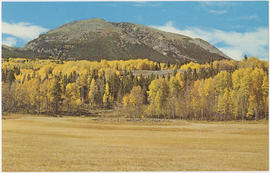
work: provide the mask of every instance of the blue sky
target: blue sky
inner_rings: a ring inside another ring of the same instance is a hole
[[[187,35],[191,37],[201,38],[211,43],[228,55],[235,59],[241,59],[243,55],[254,56],[264,59],[268,59],[268,2],[264,1],[258,2],[216,2],[199,2],[2,2],[2,43],[12,46],[22,47],[29,41],[38,37],[38,35],[47,31],[58,27],[66,23],[77,20],[89,19],[99,17],[111,22],[128,22],[141,24],[154,27],[166,31]]]

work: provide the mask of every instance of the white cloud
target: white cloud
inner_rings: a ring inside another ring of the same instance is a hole
[[[238,20],[253,20],[258,19],[258,16],[256,15],[251,15],[249,16],[242,16],[231,19],[231,21]]]
[[[221,46],[215,46],[217,47],[226,54],[232,58],[236,59],[240,59],[246,54],[249,56],[255,56],[264,59],[268,59],[268,28],[258,28],[251,32],[244,32],[244,33],[232,31],[224,31],[215,29],[211,29],[205,30],[199,28],[193,27],[188,27],[185,29],[179,29],[173,26],[173,22],[169,21],[168,23],[162,26],[151,26],[158,29],[169,32],[185,35],[194,38],[200,38],[205,40],[215,45],[223,45]]]
[[[25,41],[29,41],[33,39],[38,37],[41,33],[48,31],[48,29],[37,25],[33,25],[29,23],[19,22],[21,23],[12,23],[2,22],[2,33],[4,34],[8,34],[22,39]]]
[[[257,19],[259,17],[256,15],[250,15],[252,16],[247,16],[247,19]]]
[[[233,59],[241,60],[243,56],[243,52],[240,50],[236,48],[232,47],[226,47],[222,48],[219,48],[220,50],[230,57],[236,57]]]
[[[203,7],[208,7],[223,8],[228,8],[239,4],[239,2],[228,1],[218,0],[217,1],[215,0],[211,1],[204,1],[200,2],[200,6]]]
[[[16,38],[12,37],[7,37],[5,38],[4,38],[2,42],[4,42],[2,43],[8,46],[15,46],[17,42]]]
[[[211,10],[213,9],[207,11],[210,13],[217,14],[224,14],[228,12],[225,10]]]
[[[139,7],[157,7],[162,5],[158,3],[154,3],[143,1],[136,1],[134,5],[132,6]]]

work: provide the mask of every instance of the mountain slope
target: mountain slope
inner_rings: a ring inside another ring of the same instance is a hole
[[[35,54],[32,50],[24,48],[12,47],[4,45],[2,45],[2,57],[6,58],[11,57],[15,58],[26,57],[34,57],[35,55]]]
[[[176,63],[181,63],[189,61],[197,62],[201,63],[208,62],[211,57],[214,60],[224,59],[230,58],[216,48],[205,41],[200,39],[195,39],[182,35],[165,32],[149,27],[141,25],[129,23],[111,23],[99,18],[94,19],[72,22],[50,31],[27,43],[25,47],[23,48],[24,52],[33,52],[30,57],[37,57],[42,58],[51,57],[55,57],[59,59],[82,59],[95,60],[106,59],[110,60],[121,59],[131,59],[146,58],[154,61]]]

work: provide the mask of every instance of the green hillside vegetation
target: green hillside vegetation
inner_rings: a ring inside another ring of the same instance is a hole
[[[11,58],[2,60],[2,109],[3,113],[16,112],[38,114],[63,115],[91,115],[95,110],[106,109],[114,110],[116,116],[138,119],[148,118],[214,120],[264,119],[268,117],[268,62],[252,57],[241,61],[228,60],[214,61],[210,61],[206,64],[191,63],[180,66],[181,65],[154,62],[146,59],[130,60],[125,61],[121,60],[110,61],[102,60],[100,62],[83,60],[79,61],[44,60],[32,60],[24,58]],[[162,72],[167,70],[171,72],[164,74]],[[142,75],[146,70],[149,75]]]

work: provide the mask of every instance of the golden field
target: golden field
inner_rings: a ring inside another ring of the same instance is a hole
[[[56,118],[52,117],[22,116],[11,115],[2,119],[2,170],[5,171],[203,171],[226,171],[269,170],[268,129],[268,121],[250,122],[208,122],[176,120],[156,121],[147,120],[143,121],[127,121],[123,119],[108,119],[81,117],[68,117]]]

